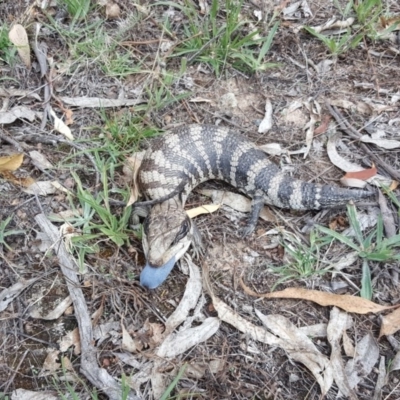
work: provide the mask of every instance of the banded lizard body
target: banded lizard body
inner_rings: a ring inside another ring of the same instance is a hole
[[[205,181],[213,179],[222,180],[237,188],[242,192],[252,198],[252,206],[247,226],[243,231],[243,236],[249,235],[255,228],[261,210],[264,204],[297,210],[306,210],[328,208],[345,204],[350,200],[357,200],[372,195],[369,191],[340,188],[328,185],[318,185],[294,179],[284,174],[277,165],[270,161],[266,154],[245,138],[229,128],[206,125],[187,125],[176,129],[155,140],[146,152],[138,173],[138,182],[140,190],[147,200],[136,204],[142,206],[152,206],[143,226],[143,247],[147,262],[141,273],[140,281],[143,286],[153,289],[162,284],[169,274],[175,264],[185,253],[192,242],[198,241],[197,229],[184,210],[184,206],[188,195],[194,187]]]

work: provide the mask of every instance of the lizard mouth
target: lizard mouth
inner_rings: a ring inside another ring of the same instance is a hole
[[[161,285],[166,279],[173,268],[175,264],[175,255],[168,262],[163,265],[159,267],[155,267],[151,265],[147,262],[145,266],[140,275],[140,284],[144,287],[150,289],[154,289]]]

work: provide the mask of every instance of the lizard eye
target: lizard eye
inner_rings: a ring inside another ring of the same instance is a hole
[[[190,229],[190,222],[187,218],[181,225],[180,229],[175,238],[173,244],[175,244],[177,243],[183,238],[187,235]]]

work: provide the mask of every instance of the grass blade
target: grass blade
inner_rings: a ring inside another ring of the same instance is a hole
[[[360,296],[363,298],[370,300],[372,299],[372,286],[371,273],[369,265],[367,260],[365,258],[363,261],[362,268],[362,272],[361,287]]]
[[[173,389],[174,389],[178,382],[181,378],[187,366],[186,362],[180,369],[177,376],[175,378],[168,387],[162,396],[161,396],[160,400],[167,400],[169,397]]]
[[[328,228],[321,226],[317,225],[317,228],[322,232],[329,236],[330,236],[343,243],[347,245],[358,252],[360,251],[360,250],[359,246],[354,243],[351,239],[343,235]]]
[[[347,206],[348,213],[349,219],[350,224],[354,231],[356,238],[363,250],[364,250],[364,240],[359,222],[357,211],[355,206],[351,204]]]
[[[269,51],[272,44],[273,39],[279,27],[279,22],[276,22],[268,34],[264,43],[260,50],[259,56],[257,61],[259,62],[260,64],[267,53]]]

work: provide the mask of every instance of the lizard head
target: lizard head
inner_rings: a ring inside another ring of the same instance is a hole
[[[140,277],[140,281],[141,285],[150,289],[156,288],[163,283],[168,276],[175,264],[185,253],[191,244],[193,237],[193,225],[182,206],[173,199],[171,199],[153,206],[143,225],[143,247],[146,258],[146,265],[142,271]]]

